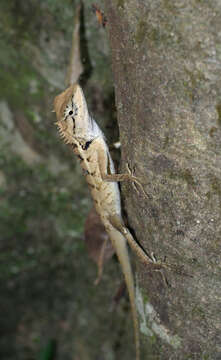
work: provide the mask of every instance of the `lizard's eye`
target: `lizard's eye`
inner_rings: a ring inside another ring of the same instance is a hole
[[[69,115],[72,115],[73,113],[72,109],[70,112],[69,110]]]

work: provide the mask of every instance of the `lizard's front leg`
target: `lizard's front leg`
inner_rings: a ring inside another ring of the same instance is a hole
[[[106,174],[102,175],[102,179],[105,181],[112,182],[130,181],[135,182],[139,181],[138,178],[135,177],[128,173],[120,174],[116,174],[117,173],[113,174]]]
[[[127,173],[119,174],[102,174],[102,178],[104,181],[113,182],[131,181],[133,184],[137,184],[140,188],[142,192],[146,198],[150,198],[149,197],[145,191],[142,184],[139,179],[133,175],[130,169],[128,164],[126,164],[127,169],[128,171]],[[135,190],[138,191],[136,187],[134,185]]]

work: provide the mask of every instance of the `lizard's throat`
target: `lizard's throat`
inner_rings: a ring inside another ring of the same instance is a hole
[[[54,123],[57,125],[59,134],[63,141],[67,144],[74,143],[74,140],[73,131],[70,131],[70,129],[68,129],[68,127],[63,124],[62,124],[59,122]]]

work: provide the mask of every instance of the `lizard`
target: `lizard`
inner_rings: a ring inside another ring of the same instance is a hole
[[[117,182],[126,180],[139,183],[138,178],[129,173],[121,174],[116,174],[113,162],[104,135],[95,120],[90,116],[85,98],[82,89],[79,84],[73,84],[55,98],[54,103],[54,109],[56,113],[57,120],[55,123],[64,142],[72,147],[73,151],[78,157],[93,199],[95,207],[108,234],[119,260],[128,290],[132,313],[133,320],[136,352],[136,360],[140,360],[140,348],[138,318],[135,299],[135,287],[133,274],[127,246],[127,242],[142,262],[152,269],[159,271],[162,269],[162,264],[157,262],[149,257],[136,241],[123,221],[121,211],[121,204],[119,187]]]

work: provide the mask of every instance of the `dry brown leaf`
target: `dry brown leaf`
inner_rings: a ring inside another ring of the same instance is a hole
[[[113,298],[113,301],[115,305],[116,307],[119,302],[120,302],[121,298],[125,296],[125,293],[127,290],[126,284],[124,280],[123,280],[118,288],[116,293],[115,294]]]
[[[88,215],[85,224],[85,241],[88,252],[89,257],[97,264],[98,268],[98,276],[95,282],[97,285],[101,278],[104,264],[113,256],[114,250],[112,246],[108,236],[98,214],[97,213],[94,206]]]

